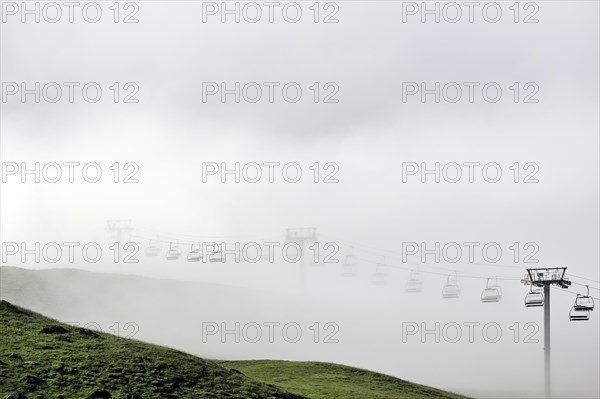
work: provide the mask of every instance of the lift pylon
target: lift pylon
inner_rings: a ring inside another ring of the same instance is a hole
[[[544,352],[545,366],[544,370],[545,382],[545,398],[551,399],[551,368],[550,345],[550,286],[555,285],[561,288],[567,288],[572,284],[565,276],[567,267],[559,267],[557,268],[537,268],[527,269],[528,275],[528,281],[527,283],[543,289],[544,325]]]

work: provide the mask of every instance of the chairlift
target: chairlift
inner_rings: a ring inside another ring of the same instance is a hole
[[[354,255],[352,254],[348,254],[350,255],[346,255],[345,260],[341,268],[341,275],[345,277],[354,277],[356,274],[357,265],[357,261]]]
[[[575,305],[570,309],[569,316],[570,321],[585,321],[589,320],[590,315],[590,311],[589,310],[577,309]]]
[[[217,244],[212,244],[212,248],[209,254],[209,262],[213,263],[220,262],[224,262],[225,260],[223,253],[220,246]]]
[[[405,288],[406,292],[413,293],[421,292],[423,283],[420,277],[420,273],[418,271],[412,270],[411,269],[409,279],[407,280]]]
[[[224,262],[224,256],[222,252],[223,251],[218,250],[216,251],[214,251],[209,254],[209,261],[213,263],[220,262]]]
[[[589,286],[586,285],[587,290],[587,294],[586,295],[582,295],[578,294],[575,300],[574,308],[577,310],[587,311],[591,311],[594,310],[594,302],[593,298],[589,295]]]
[[[148,247],[146,248],[145,255],[148,256],[158,256],[159,252],[160,254],[161,249],[158,245],[151,240],[150,239]]]
[[[198,248],[194,250],[194,244],[191,245],[190,251],[187,256],[187,261],[190,262],[198,262],[202,260],[201,244],[199,242],[198,244]]]
[[[389,275],[389,270],[390,266],[384,263],[377,263],[376,266],[375,272],[372,276],[372,284],[380,286],[385,285],[387,284]]]
[[[442,293],[442,297],[447,299],[450,298],[459,298],[461,290],[458,281],[458,277],[455,271],[455,275],[448,275],[447,281],[443,288]]]
[[[482,304],[483,303],[499,302],[502,296],[502,292],[498,284],[497,276],[493,279],[495,280],[494,284],[490,284],[491,278],[487,278],[486,287],[482,292],[481,297]]]
[[[167,249],[166,255],[166,259],[169,260],[178,260],[181,254],[178,244],[174,245],[171,241],[170,246],[168,251]]]
[[[541,290],[536,289],[536,290],[533,289],[533,285],[531,285],[530,288],[530,292],[526,294],[525,301],[525,306],[528,307],[542,307],[544,304],[544,296]]]

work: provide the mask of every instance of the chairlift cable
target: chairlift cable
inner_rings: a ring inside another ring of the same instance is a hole
[[[590,289],[596,290],[600,291],[600,288],[594,287],[587,284],[583,284],[576,282],[572,280],[571,279],[571,283],[577,285],[584,287],[588,287]]]
[[[579,276],[569,273],[568,273],[565,275],[575,277],[581,279],[598,283],[600,283],[600,281],[591,279],[585,277]]]
[[[242,236],[206,236],[178,234],[153,233],[155,234],[146,235],[134,234],[130,234],[129,237],[144,240],[148,240],[155,243],[170,244],[176,241],[183,245],[194,245],[207,240],[198,240],[199,237],[211,239],[210,242],[217,242],[217,239],[238,237]],[[447,276],[448,271],[441,267],[416,262],[412,262],[402,266],[392,264],[388,266],[398,269],[410,271],[417,268],[422,273]],[[402,255],[395,251],[361,244],[356,242],[341,240],[336,240],[335,243],[344,243],[350,246],[352,252],[357,249],[379,256],[386,257],[381,252],[392,254],[396,257],[400,257]],[[523,279],[503,276],[497,277],[481,273],[466,271],[461,271],[456,277],[486,280],[493,277],[500,281],[519,281]],[[471,262],[471,263],[458,262],[451,265],[454,266],[482,266],[508,268],[524,269],[524,266],[480,263]],[[600,282],[600,281],[568,273],[567,275],[584,280],[595,282]],[[355,259],[376,264],[381,263],[370,259],[354,256]],[[192,237],[196,240],[189,240],[174,238],[172,237]],[[437,269],[443,271],[439,272],[423,270],[423,268]],[[151,232],[151,230],[137,228],[136,231]],[[572,283],[584,287],[588,285],[573,281]],[[588,287],[594,290],[600,291],[600,288],[594,287]],[[320,235],[327,237],[333,237],[326,235]],[[595,299],[599,298],[591,297]]]
[[[550,287],[560,292],[562,292],[577,296],[578,295],[582,295],[578,293],[570,290],[568,289],[560,289],[556,287]],[[600,301],[600,298],[595,297],[591,296],[590,297],[592,298]]]

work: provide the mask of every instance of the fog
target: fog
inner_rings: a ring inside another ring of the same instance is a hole
[[[2,264],[30,269],[73,268],[92,272],[143,276],[151,279],[111,296],[109,275],[92,295],[94,283],[71,284],[69,278],[53,280],[51,292],[65,292],[67,302],[28,303],[62,320],[101,323],[135,321],[140,327],[136,337],[216,359],[274,359],[330,361],[378,371],[407,380],[476,397],[543,397],[543,310],[522,305],[529,288],[520,282],[528,267],[568,267],[569,289],[552,289],[552,385],[554,397],[600,397],[600,326],[596,308],[587,322],[570,322],[568,315],[577,293],[600,298],[599,244],[599,8],[597,2],[537,2],[536,23],[515,23],[509,3],[501,3],[502,17],[498,23],[487,23],[477,11],[472,22],[420,21],[420,15],[404,15],[402,2],[337,2],[336,23],[313,23],[312,3],[300,2],[303,18],[290,24],[275,13],[275,23],[221,22],[219,14],[203,19],[203,2],[137,2],[136,24],[114,23],[108,3],[102,3],[103,17],[99,22],[25,22],[3,10],[1,30],[1,150],[3,179],[0,197]],[[299,322],[306,337],[295,345],[280,339],[251,343],[201,339],[202,323],[271,323]],[[98,103],[62,99],[56,103],[8,94],[7,82],[27,82],[30,89],[37,82],[97,82],[104,91]],[[192,244],[201,242],[236,243],[277,243],[273,260],[216,262],[186,262]],[[83,180],[78,166],[73,184],[64,176],[56,183],[8,172],[10,166],[35,163],[98,162],[103,176],[96,184]],[[273,103],[264,97],[256,103],[206,95],[204,82],[226,82],[230,90],[236,82],[279,82]],[[110,246],[118,236],[105,230],[107,220],[130,220],[133,230],[124,232],[121,241],[139,244],[138,263],[115,262]],[[49,243],[79,242],[73,262],[65,255],[55,263],[16,252],[7,243],[26,243],[26,249]],[[427,88],[459,81],[464,97],[456,103],[406,95],[405,82],[427,83]],[[316,227],[315,237],[306,239],[303,259],[292,263],[282,254],[287,228]],[[456,183],[406,173],[411,166],[432,168],[436,162],[461,164],[463,177]],[[464,337],[455,343],[418,333],[403,338],[403,328],[459,323]],[[262,178],[256,184],[232,175],[206,175],[208,165],[232,168],[236,162],[261,164]],[[458,242],[463,257],[409,254],[412,243],[426,243],[426,250]],[[471,343],[464,323],[499,324],[503,338],[492,344],[477,329]],[[312,342],[313,323],[336,323],[338,343]],[[481,303],[480,296],[489,278],[496,276],[503,294],[499,303]],[[443,299],[441,293],[449,273],[457,276],[462,290],[459,299]],[[279,87],[294,81],[303,88],[302,99],[294,103],[283,100]],[[481,97],[481,86],[494,81],[502,88],[502,99],[492,104]],[[91,241],[103,246],[102,258],[94,264],[83,257],[80,248]],[[411,268],[421,270],[422,293],[404,292]],[[299,182],[290,183],[280,174],[284,164],[297,163],[303,173]],[[481,177],[483,164],[499,164],[502,178],[494,184]],[[137,103],[123,103],[128,81],[138,86]],[[164,256],[171,243],[180,243],[181,259],[169,262]],[[358,263],[350,275],[343,276],[345,255],[353,253]],[[502,255],[493,261],[481,250],[488,242],[501,249]],[[478,82],[473,103],[468,100],[465,82]],[[144,256],[150,242],[161,247],[159,257]],[[472,183],[468,181],[466,162],[478,162]],[[113,102],[113,82],[120,82],[119,102]],[[278,162],[271,184],[266,163]],[[174,280],[191,284],[181,296]],[[320,3],[320,20],[334,10]],[[520,3],[521,20],[533,10]],[[114,162],[119,162],[119,183],[114,183]],[[319,85],[319,103],[314,101],[313,82]],[[470,260],[465,242],[476,243]],[[322,102],[333,90],[335,103]],[[78,302],[90,294],[99,300]],[[528,333],[540,342],[525,342]],[[532,93],[537,102],[523,102]],[[520,173],[515,184],[514,162]],[[515,103],[514,82],[520,89]],[[139,182],[124,183],[128,175]]]

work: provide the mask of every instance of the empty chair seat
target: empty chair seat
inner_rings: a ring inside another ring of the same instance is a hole
[[[493,283],[491,278],[488,278],[486,284],[486,288],[482,291],[481,298],[482,303],[488,303],[499,302],[502,296],[501,290],[498,284],[497,277],[495,277]]]

